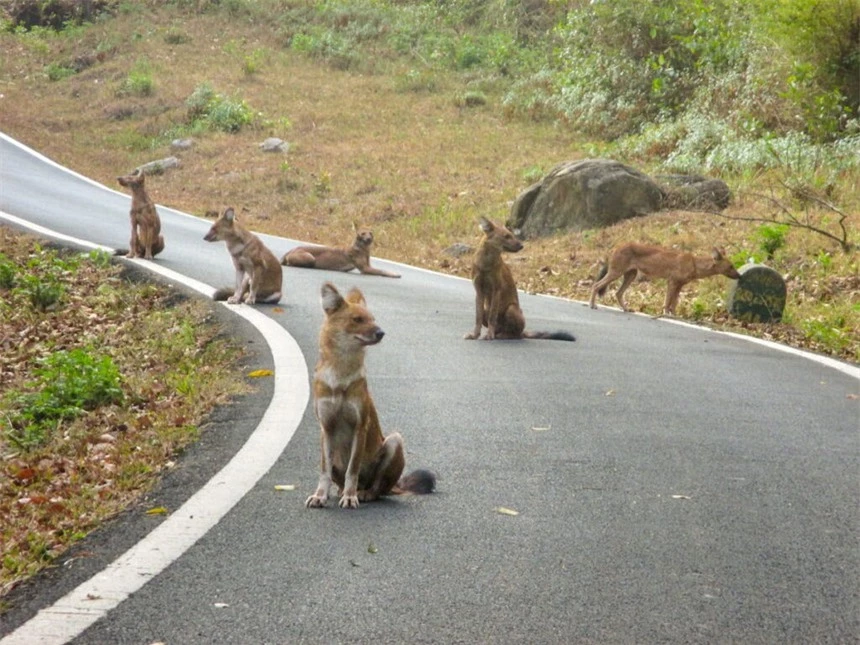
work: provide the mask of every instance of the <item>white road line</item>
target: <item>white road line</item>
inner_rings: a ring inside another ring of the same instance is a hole
[[[274,358],[274,395],[260,423],[237,454],[196,493],[143,539],[100,572],[0,640],[0,645],[58,645],[70,641],[153,578],[179,557],[229,512],[274,464],[298,428],[310,395],[305,358],[295,340],[283,327],[254,308],[242,305],[223,305],[254,325],[265,338]],[[148,261],[125,259],[210,297],[215,290],[210,286]],[[57,233],[0,211],[0,217],[39,234],[89,248],[111,249]]]

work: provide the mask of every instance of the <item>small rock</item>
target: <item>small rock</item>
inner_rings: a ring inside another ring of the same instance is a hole
[[[289,148],[289,144],[281,139],[274,137],[270,137],[258,145],[265,152],[287,152]]]
[[[176,139],[171,142],[171,148],[178,150],[186,150],[191,148],[194,143],[193,139],[189,138],[185,138],[181,139]]]
[[[171,168],[177,167],[181,164],[178,158],[172,156],[163,159],[150,162],[140,166],[135,170],[139,170],[146,175],[154,175],[161,174],[165,171]]]
[[[447,248],[443,251],[445,254],[450,255],[454,257],[460,257],[467,254],[474,252],[474,248],[467,244],[460,242],[456,242]]]

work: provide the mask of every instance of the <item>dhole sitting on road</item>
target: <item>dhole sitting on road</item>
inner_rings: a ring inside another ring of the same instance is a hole
[[[258,237],[243,227],[236,218],[233,208],[227,208],[211,227],[203,239],[210,242],[222,240],[226,242],[227,248],[231,255],[236,270],[235,288],[232,292],[227,288],[217,290],[213,297],[216,300],[225,300],[232,305],[244,302],[249,304],[260,303],[277,303],[281,300],[282,278],[282,270],[277,258],[263,243]]]
[[[281,262],[287,266],[322,269],[347,272],[357,268],[362,274],[375,275],[394,278],[401,278],[399,274],[370,267],[370,249],[374,238],[371,229],[354,227],[357,235],[351,248],[339,248],[323,246],[302,246],[292,249],[284,255]]]
[[[529,338],[574,341],[574,336],[566,332],[526,332],[524,315],[519,305],[517,289],[511,271],[502,258],[502,252],[519,252],[524,246],[508,228],[496,224],[484,217],[480,218],[480,226],[485,235],[475,254],[472,271],[473,284],[476,292],[475,307],[475,325],[473,331],[465,335],[466,339],[479,339],[483,325],[488,328],[483,340]]]
[[[364,361],[366,347],[380,342],[384,334],[367,308],[363,295],[358,289],[353,289],[343,298],[332,283],[327,282],[321,288],[321,301],[325,316],[319,339],[319,357],[313,380],[314,409],[321,428],[321,472],[317,490],[304,502],[307,507],[317,508],[326,506],[332,481],[340,491],[340,508],[358,508],[359,502],[372,501],[384,495],[409,492],[423,494],[433,492],[436,477],[428,471],[419,470],[401,478],[405,463],[404,443],[400,434],[395,432],[383,437],[376,410],[368,389]]]
[[[132,200],[130,212],[131,230],[130,244],[127,257],[131,258],[140,257],[150,260],[164,249],[164,239],[160,233],[161,223],[154,203],[148,195],[145,189],[145,174],[138,168],[134,173],[124,176],[117,177],[117,181],[124,187],[130,188],[132,192]]]
[[[674,315],[681,288],[689,282],[701,278],[720,274],[732,279],[739,279],[740,275],[730,261],[724,257],[725,251],[714,247],[711,256],[695,256],[691,253],[669,249],[658,246],[632,242],[620,245],[612,251],[607,262],[602,267],[591,293],[590,305],[594,310],[597,295],[603,295],[608,285],[623,275],[623,281],[616,293],[616,299],[623,310],[628,311],[623,298],[624,293],[639,273],[648,278],[666,278],[668,289],[664,306],[664,313]]]

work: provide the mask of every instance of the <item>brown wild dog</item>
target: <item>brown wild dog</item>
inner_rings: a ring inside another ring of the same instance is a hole
[[[233,208],[227,208],[211,227],[203,239],[210,242],[224,240],[232,258],[236,273],[234,291],[227,288],[217,290],[213,297],[216,300],[226,300],[229,304],[248,303],[278,303],[282,295],[282,270],[277,258],[258,237],[241,225],[236,218]]]
[[[352,246],[348,248],[342,248],[322,246],[301,246],[293,248],[284,255],[281,262],[287,266],[322,269],[347,272],[356,269],[363,274],[374,275],[395,278],[401,278],[399,274],[375,268],[370,266],[370,248],[374,239],[372,231],[368,228],[360,228],[354,225],[356,236]]]
[[[164,249],[164,239],[160,233],[161,223],[154,203],[148,195],[145,189],[145,174],[138,168],[133,174],[117,177],[117,181],[124,187],[130,188],[132,192],[132,201],[130,210],[131,236],[127,257],[131,258],[140,257],[150,260]]]
[[[484,237],[475,254],[472,269],[472,279],[476,294],[475,303],[475,325],[473,331],[465,335],[465,339],[476,339],[480,337],[482,327],[488,327],[483,340],[529,338],[574,341],[574,336],[566,332],[526,332],[524,315],[519,305],[517,289],[512,273],[502,258],[502,252],[516,253],[524,247],[522,243],[508,228],[496,224],[485,217],[480,218],[480,227],[484,233]]]
[[[366,347],[379,343],[385,334],[369,311],[361,291],[353,287],[344,298],[332,283],[326,282],[321,289],[321,301],[325,316],[319,336],[319,358],[313,378],[314,409],[321,428],[321,473],[316,491],[305,501],[306,507],[317,508],[326,506],[332,482],[339,488],[341,508],[357,508],[360,502],[369,502],[388,494],[417,493],[422,494],[431,493],[435,486],[435,476],[428,471],[418,470],[401,478],[405,464],[404,441],[397,431],[383,437],[374,403],[368,389],[364,361]]]
[[[607,263],[604,263],[591,292],[590,305],[594,310],[597,295],[603,295],[608,285],[623,275],[623,280],[616,293],[616,299],[623,310],[628,311],[623,297],[624,293],[639,273],[648,279],[666,278],[668,288],[663,311],[667,314],[674,315],[680,292],[684,285],[694,280],[715,275],[723,275],[731,279],[739,279],[740,275],[731,262],[725,256],[725,250],[714,247],[710,256],[696,256],[691,253],[669,249],[654,245],[631,242],[616,247],[611,253]]]

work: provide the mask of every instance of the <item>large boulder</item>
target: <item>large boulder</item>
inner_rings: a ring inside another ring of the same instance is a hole
[[[524,237],[544,236],[563,230],[582,230],[608,226],[625,219],[644,215],[660,210],[664,197],[663,191],[650,177],[622,163],[607,159],[588,159],[557,165],[544,179],[525,190],[516,199],[507,223],[510,228],[520,230]]]

